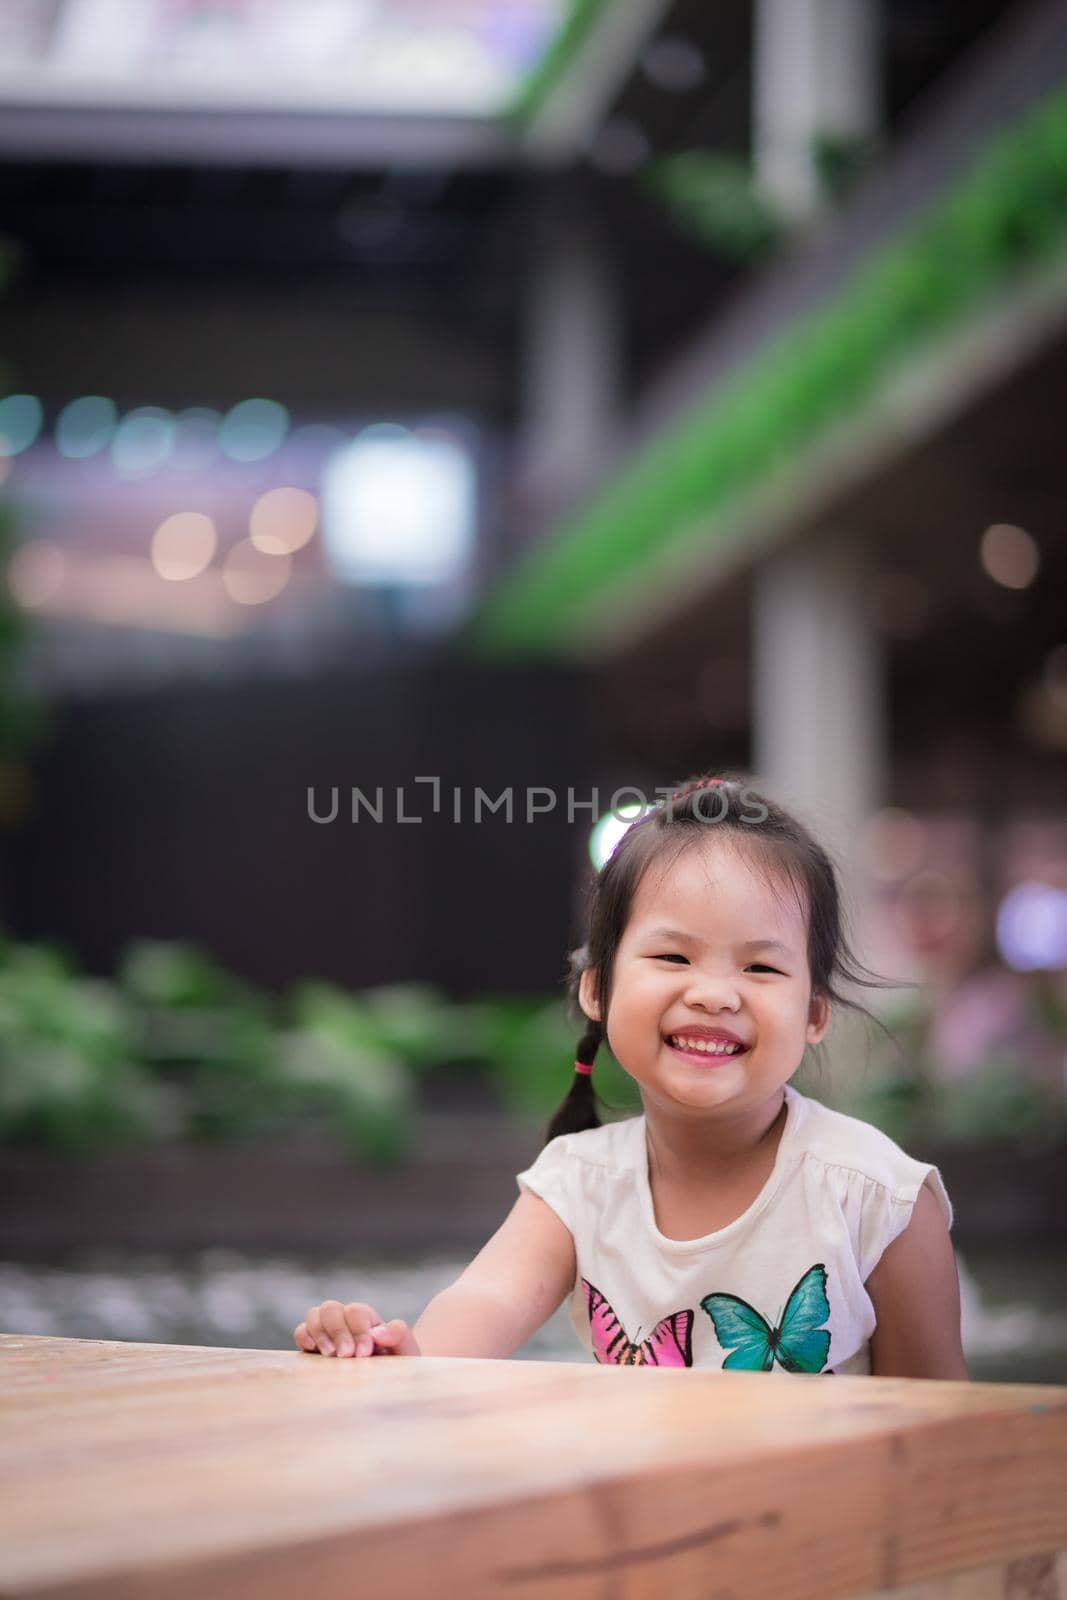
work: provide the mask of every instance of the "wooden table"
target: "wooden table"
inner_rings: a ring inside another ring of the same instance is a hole
[[[601,1367],[590,1363],[377,1358],[356,1363],[301,1354],[0,1335],[0,1595],[162,1600],[273,1600],[282,1596],[369,1600],[478,1600],[482,1597],[654,1600],[818,1600],[877,1593],[979,1599],[1067,1596],[1067,1388],[678,1370]]]

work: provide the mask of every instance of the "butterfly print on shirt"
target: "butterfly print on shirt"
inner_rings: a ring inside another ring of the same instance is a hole
[[[778,1325],[772,1327],[757,1310],[739,1297],[724,1293],[713,1293],[701,1299],[701,1305],[712,1320],[719,1343],[729,1353],[723,1361],[723,1369],[769,1371],[776,1362],[789,1372],[820,1373],[823,1369],[831,1342],[830,1332],[822,1327],[831,1314],[826,1291],[827,1274],[824,1264],[815,1264],[803,1275],[788,1297]]]
[[[607,1299],[594,1285],[581,1278],[591,1325],[590,1332],[596,1360],[601,1364],[652,1365],[667,1367],[692,1367],[692,1331],[694,1316],[693,1310],[678,1311],[662,1319],[646,1340],[634,1343],[630,1340]]]

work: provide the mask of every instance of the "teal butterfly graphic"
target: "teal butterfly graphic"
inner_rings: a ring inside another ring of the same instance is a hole
[[[723,1369],[769,1371],[776,1360],[788,1372],[820,1373],[828,1353],[831,1334],[820,1326],[829,1319],[830,1307],[826,1292],[827,1273],[824,1264],[815,1264],[803,1275],[790,1294],[778,1325],[771,1327],[761,1314],[739,1297],[718,1292],[704,1297],[700,1303],[713,1322],[719,1344],[730,1353],[723,1362]]]

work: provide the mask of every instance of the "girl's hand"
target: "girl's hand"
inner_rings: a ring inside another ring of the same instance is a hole
[[[418,1356],[422,1353],[408,1325],[399,1318],[383,1325],[376,1311],[367,1304],[355,1302],[344,1305],[334,1299],[309,1308],[304,1320],[294,1330],[293,1337],[298,1346],[306,1352],[342,1357],[383,1355]]]

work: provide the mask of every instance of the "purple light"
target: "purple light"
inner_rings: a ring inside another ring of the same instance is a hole
[[[1052,971],[1067,967],[1067,892],[1038,881],[1030,880],[1018,885],[1004,897],[997,912],[996,927],[997,944],[1004,961],[1015,971]]]

